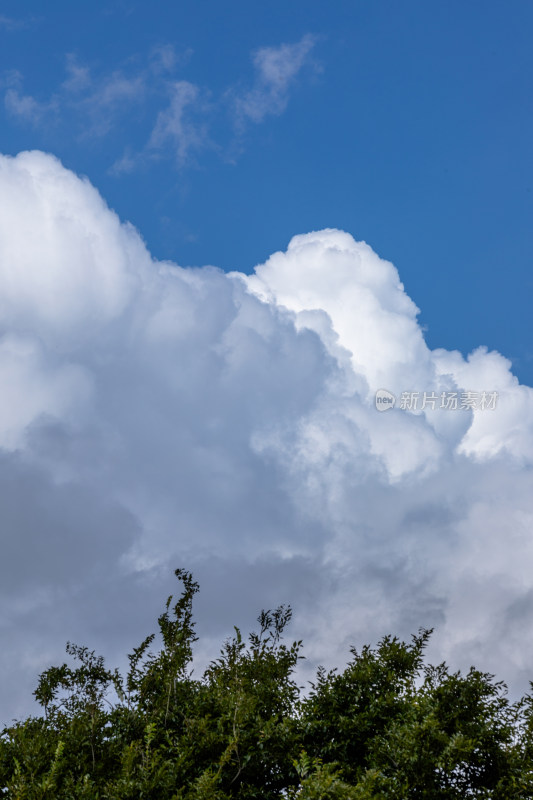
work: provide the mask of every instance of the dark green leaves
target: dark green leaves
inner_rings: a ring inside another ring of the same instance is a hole
[[[431,632],[423,631],[408,644],[388,635],[374,648],[351,649],[351,660],[343,672],[319,670],[309,692],[302,697],[295,675],[302,643],[285,644],[282,637],[292,617],[289,606],[260,613],[258,630],[245,640],[238,628],[200,679],[193,679],[190,668],[195,637],[191,603],[199,587],[188,571],[175,571],[183,589],[176,603],[171,596],[158,620],[160,649],[154,650],[155,634],[149,635],[129,656],[129,670],[125,677],[105,666],[104,659],[85,647],[67,644],[71,663],[48,669],[40,677],[35,695],[45,714],[5,728],[0,737],[0,796],[17,800],[76,800],[80,798],[119,800],[222,800],[247,798],[305,800],[462,800],[466,798],[521,800],[533,798],[533,701],[528,695],[516,704],[509,703],[504,684],[473,668],[465,675],[450,672],[446,665],[432,666],[424,664],[424,649]]]

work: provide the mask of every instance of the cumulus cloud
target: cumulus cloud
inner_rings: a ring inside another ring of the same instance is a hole
[[[88,181],[69,172],[52,156],[35,152],[0,158],[0,495],[3,513],[3,558],[0,564],[2,651],[2,706],[6,717],[28,711],[27,697],[38,670],[61,658],[64,640],[80,641],[115,658],[144,637],[171,587],[174,567],[191,567],[203,585],[198,607],[203,656],[215,655],[209,644],[231,631],[234,622],[249,626],[260,608],[290,601],[295,607],[295,633],[307,640],[308,657],[342,665],[349,647],[391,632],[408,635],[420,626],[435,626],[434,655],[460,667],[475,662],[524,688],[531,675],[532,536],[533,391],[517,382],[505,357],[481,348],[469,355],[428,348],[396,268],[349,234],[332,229],[294,236],[285,252],[275,253],[250,276],[154,261],[135,229],[119,220]],[[441,397],[480,397],[497,392],[496,407],[441,408]],[[395,396],[397,405],[380,414],[374,395],[381,388]],[[401,397],[425,393],[439,401],[408,409]]]

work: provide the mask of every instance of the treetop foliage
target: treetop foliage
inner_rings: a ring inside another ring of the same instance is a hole
[[[5,727],[0,736],[0,796],[14,800],[141,800],[223,800],[248,798],[302,800],[451,800],[469,798],[524,800],[533,798],[533,703],[530,694],[511,704],[504,684],[473,668],[466,674],[450,671],[446,664],[426,665],[423,654],[431,631],[421,631],[407,643],[387,635],[374,647],[352,648],[350,661],[343,672],[319,670],[308,692],[303,694],[294,676],[303,643],[285,644],[283,636],[292,614],[289,606],[260,613],[258,630],[245,640],[238,628],[200,678],[193,678],[191,666],[195,636],[191,605],[199,587],[187,570],[175,570],[183,589],[176,603],[171,596],[158,620],[162,648],[154,650],[154,633],[130,653],[128,674],[106,668],[104,659],[85,647],[67,643],[71,663],[44,670],[34,693],[43,713]]]

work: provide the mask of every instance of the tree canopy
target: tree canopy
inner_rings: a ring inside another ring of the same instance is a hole
[[[446,664],[426,665],[423,654],[431,631],[421,631],[408,643],[387,635],[374,647],[353,648],[344,672],[319,670],[308,691],[303,692],[295,677],[302,641],[285,644],[283,635],[292,615],[289,606],[260,614],[259,629],[245,640],[238,628],[200,678],[193,678],[191,665],[195,635],[191,604],[199,586],[187,570],[175,570],[183,589],[177,602],[170,596],[158,621],[161,646],[154,649],[155,635],[148,636],[130,655],[127,675],[107,668],[103,658],[83,646],[67,643],[70,662],[43,671],[34,694],[43,712],[3,728],[0,738],[0,796],[17,800],[140,800],[224,800],[228,799],[357,800],[451,800],[469,798],[524,800],[533,798],[533,703],[530,695],[510,703],[504,684],[472,667],[468,673],[451,672]]]

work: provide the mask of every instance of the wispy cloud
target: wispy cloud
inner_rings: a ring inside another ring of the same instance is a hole
[[[161,152],[168,144],[172,148],[179,166],[183,166],[189,159],[192,153],[197,151],[206,146],[208,140],[207,123],[194,122],[190,114],[193,109],[197,111],[199,106],[199,91],[198,87],[186,81],[178,81],[172,85],[170,102],[168,107],[159,113],[148,144],[148,150]]]
[[[316,43],[316,37],[307,33],[298,43],[259,48],[253,55],[253,63],[257,74],[252,88],[240,95],[235,94],[234,101],[237,118],[240,124],[245,118],[257,123],[262,122],[266,115],[279,115],[286,109],[289,98],[289,91],[304,66],[311,63],[310,55]]]
[[[190,60],[193,51],[189,49],[179,52],[170,44],[162,44],[153,48],[142,68],[132,69],[129,64],[108,73],[98,74],[71,53],[66,55],[65,78],[58,88],[46,97],[36,97],[24,90],[22,76],[18,75],[6,82],[5,107],[11,116],[34,126],[42,126],[49,122],[69,124],[78,139],[102,138],[121,126],[125,129],[125,120],[142,117],[146,131],[145,145],[139,149],[126,142],[123,153],[116,159],[111,169],[115,174],[129,171],[155,158],[170,158],[179,169],[197,163],[198,154],[207,148],[218,150],[221,154],[231,149],[236,130],[241,143],[246,122],[261,123],[268,115],[279,115],[284,111],[297,78],[306,65],[317,66],[310,57],[317,38],[308,34],[296,43],[260,48],[251,55],[255,74],[249,88],[231,87],[213,99],[209,89],[184,79],[178,79],[175,73]],[[231,120],[229,130],[227,115],[229,107]]]
[[[76,135],[81,138],[105,136],[129,111],[143,101],[146,87],[146,74],[142,72],[130,76],[119,70],[95,77],[88,66],[80,63],[74,54],[66,54],[66,77],[57,90],[42,100],[24,92],[22,88],[23,80],[19,73],[13,74],[9,80],[10,85],[5,94],[5,107],[9,114],[33,125],[42,125],[53,118],[55,122],[74,118]]]
[[[3,73],[0,79],[0,87],[5,89],[4,100],[4,106],[8,115],[24,123],[36,126],[41,125],[46,121],[52,120],[60,109],[60,101],[58,95],[54,94],[44,99],[38,99],[24,92],[23,85],[23,77],[18,70],[12,70]]]
[[[167,90],[169,97],[168,105],[158,113],[147,143],[141,151],[135,152],[127,148],[124,153],[111,167],[111,173],[117,175],[134,171],[141,164],[146,165],[150,160],[172,157],[178,168],[193,165],[198,154],[202,149],[216,147],[209,137],[209,127],[205,115],[209,111],[207,103],[199,87],[187,81],[175,81],[168,85]]]
[[[101,80],[80,102],[81,109],[92,123],[85,135],[90,136],[104,136],[131,110],[143,104],[145,93],[147,89],[145,75],[140,75],[129,77],[120,72],[115,72]]]
[[[169,85],[170,101],[168,106],[159,113],[144,153],[161,154],[168,150],[173,154],[178,168],[193,162],[195,156],[202,148],[216,147],[209,134],[213,116],[230,107],[233,122],[241,135],[244,130],[245,120],[261,123],[267,115],[281,115],[289,102],[290,92],[299,74],[306,65],[318,66],[310,57],[317,40],[315,36],[306,33],[297,43],[260,48],[251,55],[256,75],[251,89],[243,90],[232,86],[223,93],[218,101],[205,102],[206,91],[187,81],[178,81]],[[127,154],[114,165],[115,172],[132,170],[136,160]],[[174,64],[173,55],[163,50],[158,54],[164,64]],[[230,144],[229,151],[235,150],[234,144]],[[224,151],[224,147],[218,146],[220,152]]]
[[[22,94],[17,88],[8,88],[5,94],[4,101],[6,110],[9,114],[35,126],[40,125],[44,119],[48,118],[57,112],[59,107],[59,103],[57,97],[52,97],[44,102],[40,102],[30,95]]]
[[[29,24],[28,21],[8,17],[4,15],[0,15],[0,28],[9,31],[18,30],[25,27]]]
[[[122,70],[115,70],[110,73],[95,77],[87,65],[80,64],[74,54],[68,54],[66,63],[67,77],[62,86],[62,103],[78,114],[84,121],[83,137],[103,137],[133,108],[143,103],[147,87],[147,76],[145,71],[141,71],[136,74],[128,75]]]
[[[150,57],[150,67],[153,72],[157,74],[164,73],[171,73],[179,66],[183,66],[189,61],[193,54],[192,48],[188,48],[183,51],[178,52],[175,47],[169,44],[163,44],[153,48]]]
[[[62,85],[62,89],[67,93],[73,93],[82,92],[88,89],[92,86],[92,79],[89,67],[85,65],[81,65],[73,52],[66,55],[66,67],[67,77]]]

